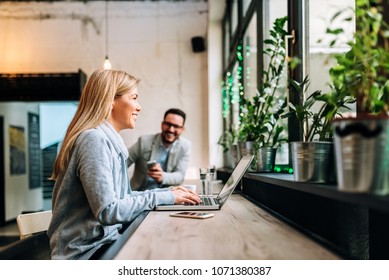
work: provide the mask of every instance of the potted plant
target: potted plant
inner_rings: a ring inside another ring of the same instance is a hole
[[[337,168],[338,186],[341,191],[362,192],[370,192],[381,195],[389,193],[389,143],[388,139],[389,131],[388,119],[389,97],[389,25],[384,21],[380,1],[357,0],[355,9],[356,29],[352,39],[347,43],[350,47],[349,51],[335,56],[337,64],[330,70],[337,75],[332,75],[332,83],[342,92],[356,98],[357,104],[357,111],[355,117],[344,118],[334,121],[333,125],[335,137],[335,149]],[[343,31],[339,29],[335,32],[330,32],[335,29],[328,28],[329,32],[336,35]],[[344,15],[346,10],[336,14],[334,18]],[[350,16],[346,16],[344,20],[349,20]]]
[[[225,157],[224,160],[226,167],[232,168],[233,169],[237,164],[240,158],[238,150],[237,139],[236,131],[232,128],[229,129],[224,131],[220,137],[218,141],[218,144],[222,146],[223,150],[223,153]]]
[[[268,47],[264,49],[264,53],[268,58],[268,63],[262,72],[261,85],[255,96],[251,98],[241,98],[240,108],[241,114],[240,125],[238,131],[238,140],[241,156],[245,154],[254,154],[254,168],[248,169],[251,171],[273,171],[275,159],[276,150],[279,145],[287,141],[287,139],[283,134],[284,127],[279,121],[282,114],[287,106],[285,91],[282,92],[283,75],[286,60],[285,55],[285,37],[286,33],[284,26],[287,20],[287,17],[275,19],[273,24],[273,28],[270,32],[270,38],[263,41]]]
[[[290,142],[292,162],[294,173],[294,179],[297,181],[307,181],[321,183],[330,183],[336,181],[334,162],[332,121],[337,116],[339,116],[342,110],[351,110],[347,105],[355,102],[356,100],[343,92],[338,91],[337,87],[332,86],[330,91],[326,93],[322,93],[322,91],[317,90],[312,93],[304,100],[304,96],[309,86],[309,79],[308,76],[300,83],[294,80],[290,80],[289,84],[299,96],[300,100],[298,105],[289,104],[289,112],[284,114],[281,118],[295,117],[298,121],[304,133],[303,137],[303,141]],[[314,110],[315,104],[318,108]]]

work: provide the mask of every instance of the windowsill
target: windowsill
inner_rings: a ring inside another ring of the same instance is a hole
[[[343,202],[354,204],[383,212],[389,213],[389,195],[381,196],[365,193],[351,193],[339,191],[336,184],[328,184],[305,182],[298,182],[293,180],[293,174],[269,173],[245,173],[244,178],[250,179],[286,188],[332,199]],[[224,168],[221,168],[217,171],[230,174],[233,170]]]

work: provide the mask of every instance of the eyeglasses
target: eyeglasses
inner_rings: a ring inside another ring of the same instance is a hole
[[[173,127],[175,129],[180,129],[184,126],[178,126],[180,125],[173,124],[169,122],[163,121],[163,123],[164,125],[170,127],[168,128]]]

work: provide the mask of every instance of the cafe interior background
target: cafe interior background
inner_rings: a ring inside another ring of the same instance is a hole
[[[218,143],[223,130],[223,114],[222,81],[224,81],[227,65],[233,65],[236,49],[231,47],[237,35],[250,47],[250,52],[243,53],[246,64],[246,70],[250,68],[251,86],[247,86],[247,94],[255,94],[256,75],[258,62],[257,38],[260,34],[267,35],[275,19],[292,13],[290,7],[295,3],[304,8],[299,15],[304,16],[305,48],[304,72],[311,74],[311,88],[325,88],[329,78],[327,69],[332,65],[326,60],[330,52],[343,52],[348,48],[340,43],[329,51],[325,43],[318,43],[318,39],[325,37],[325,27],[331,14],[340,8],[354,5],[353,0],[341,1],[231,0],[143,1],[0,1],[0,74],[4,80],[13,79],[20,81],[20,89],[23,81],[38,77],[42,82],[42,89],[29,93],[26,89],[18,95],[10,96],[0,84],[0,137],[0,185],[0,226],[12,221],[22,212],[51,209],[50,192],[51,188],[46,179],[49,175],[44,161],[53,157],[77,106],[77,98],[87,77],[96,69],[102,67],[107,56],[114,69],[124,70],[141,79],[139,90],[142,109],[135,129],[121,132],[126,145],[130,146],[140,135],[159,132],[164,111],[171,107],[182,108],[187,114],[186,129],[183,135],[192,142],[192,154],[186,179],[198,179],[198,168],[214,164],[218,169],[224,166],[223,148]],[[351,21],[349,26],[345,26],[346,35],[353,32],[354,25]],[[280,156],[277,163],[282,164],[289,159]],[[262,21],[263,30],[257,30],[258,20]],[[232,67],[230,72],[235,76],[237,70]],[[10,157],[15,157],[12,165]]]

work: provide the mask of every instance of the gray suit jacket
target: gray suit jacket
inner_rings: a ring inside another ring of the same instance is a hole
[[[147,135],[139,137],[137,142],[128,149],[129,155],[128,162],[129,166],[134,163],[135,163],[134,173],[131,179],[131,188],[134,190],[143,190],[148,178],[147,171],[147,161],[155,159],[161,142],[161,134],[159,133],[154,135]],[[167,170],[163,174],[163,181],[160,187],[167,187],[173,185],[179,185],[183,182],[190,158],[191,150],[191,142],[183,137],[181,137],[173,143],[169,153],[167,164]]]

